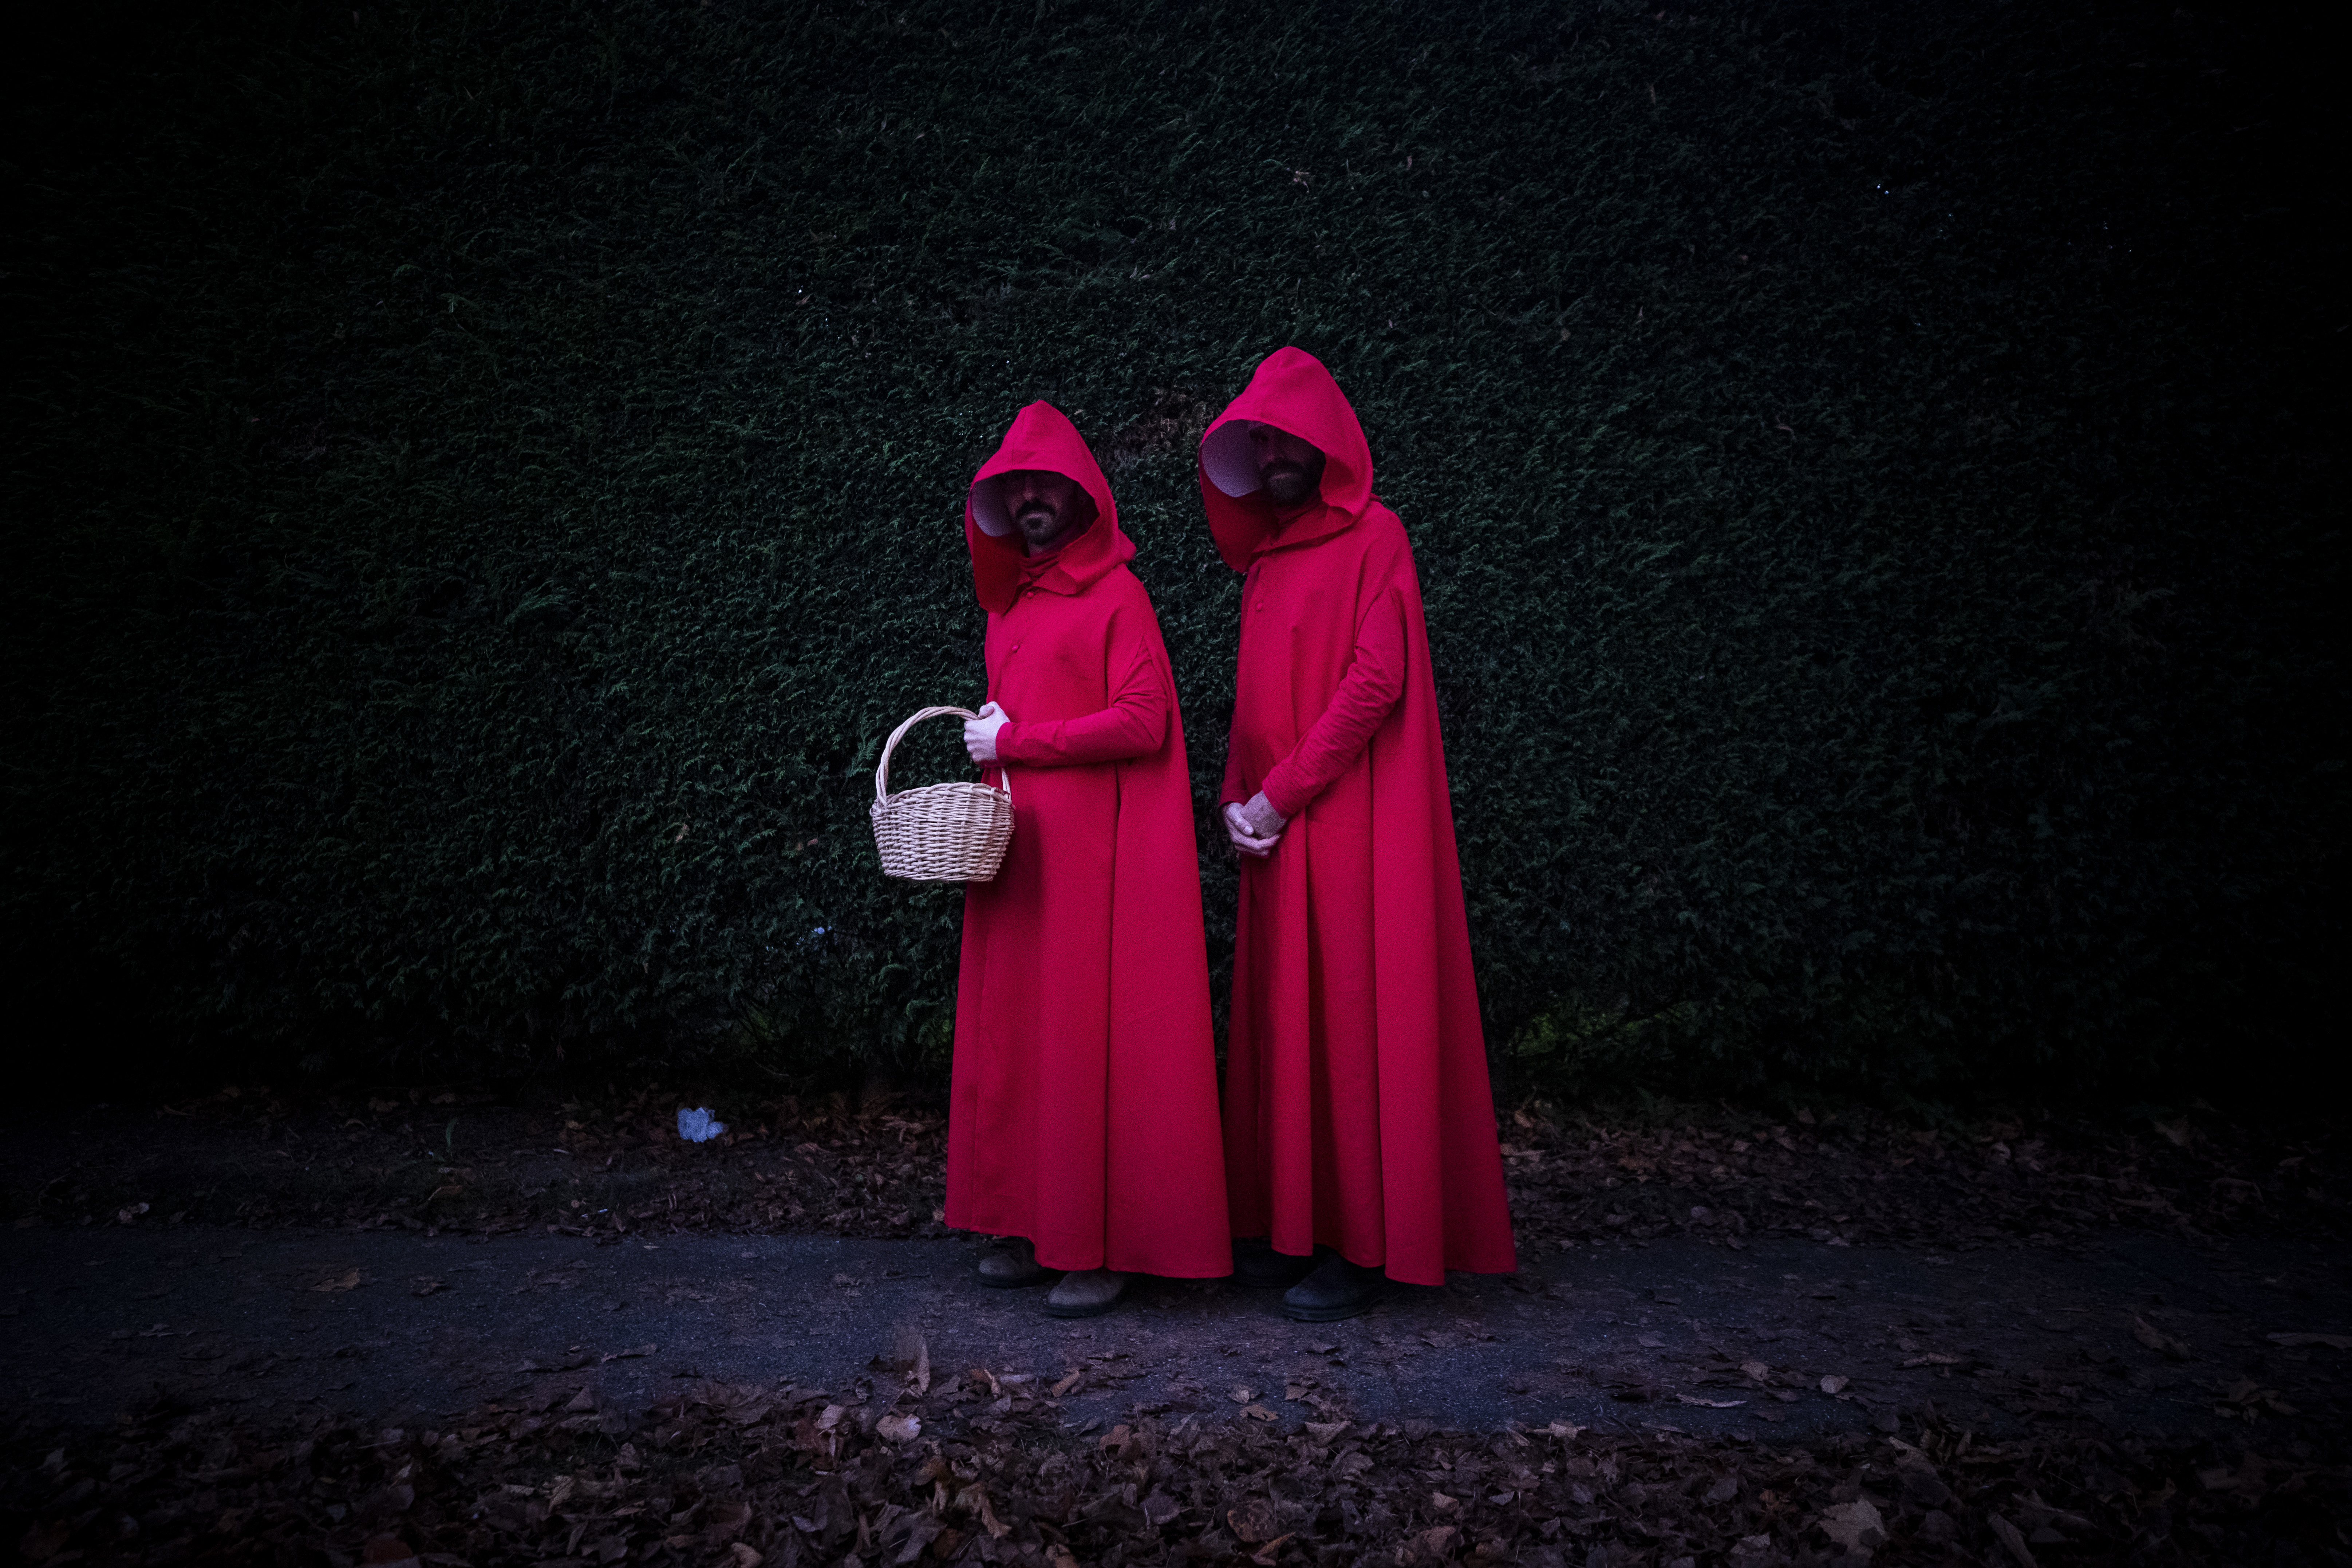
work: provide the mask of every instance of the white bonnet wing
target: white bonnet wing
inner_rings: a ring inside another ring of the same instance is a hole
[[[973,521],[982,532],[991,537],[1003,537],[1012,531],[1013,524],[1004,510],[1001,490],[1001,476],[992,475],[974,483],[970,490],[968,500]]]
[[[1200,457],[1204,473],[1221,492],[1231,498],[1238,498],[1262,488],[1251,437],[1252,421],[1234,418],[1214,428],[1202,442]]]

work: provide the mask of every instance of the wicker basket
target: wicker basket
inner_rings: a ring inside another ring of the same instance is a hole
[[[881,862],[887,875],[916,880],[989,881],[998,873],[1013,834],[1013,816],[1008,777],[1000,763],[1000,775],[1007,780],[1002,788],[967,782],[948,783],[889,795],[887,778],[892,753],[899,741],[917,722],[949,714],[970,720],[977,715],[957,707],[929,707],[914,713],[894,731],[884,746],[876,774],[876,801],[869,810]]]

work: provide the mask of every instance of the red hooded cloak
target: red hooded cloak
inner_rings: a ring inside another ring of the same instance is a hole
[[[1186,754],[1168,655],[1103,473],[1070,420],[1041,401],[1024,407],[969,490],[964,524],[978,595],[987,611],[987,693],[1012,719],[996,734],[1000,757],[1013,773],[1014,835],[996,879],[967,886],[952,1072],[945,1217],[951,1226],[1031,1238],[1041,1264],[1059,1269],[1112,1268],[1180,1277],[1218,1277],[1231,1272],[1197,852]],[[992,477],[1012,469],[1053,470],[1080,484],[1097,510],[1096,521],[1057,551],[1029,558],[1005,515]]]
[[[1201,489],[1220,554],[1245,577],[1234,708],[1223,800],[1244,803],[1261,789],[1289,822],[1268,858],[1244,858],[1224,1107],[1226,1168],[1234,1234],[1268,1236],[1278,1251],[1303,1255],[1319,1242],[1403,1282],[1442,1285],[1445,1269],[1503,1273],[1516,1268],[1420,589],[1402,522],[1372,495],[1369,447],[1355,413],[1324,365],[1288,346],[1268,357],[1201,442]],[[1327,455],[1319,498],[1283,522],[1262,490],[1247,432],[1259,421],[1310,441]]]

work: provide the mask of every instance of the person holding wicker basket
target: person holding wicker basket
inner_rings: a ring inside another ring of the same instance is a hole
[[[1196,840],[1183,734],[1168,657],[1150,598],[1125,563],[1134,555],[1101,469],[1074,425],[1041,401],[1025,406],[968,489],[964,526],[978,595],[986,611],[987,705],[964,726],[967,751],[993,775],[1012,773],[1013,833],[995,877],[967,883],[952,1070],[947,1175],[947,1224],[1009,1238],[977,1266],[982,1284],[1021,1287],[1064,1271],[1045,1302],[1048,1314],[1077,1318],[1110,1310],[1135,1274],[1219,1278],[1231,1268]]]

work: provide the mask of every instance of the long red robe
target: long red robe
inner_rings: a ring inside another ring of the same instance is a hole
[[[1220,553],[1245,576],[1234,710],[1223,799],[1244,803],[1261,789],[1289,822],[1268,858],[1244,858],[1223,1119],[1233,1230],[1299,1255],[1319,1242],[1402,1281],[1442,1285],[1445,1269],[1506,1273],[1516,1268],[1421,597],[1410,547],[1400,520],[1372,496],[1369,447],[1354,412],[1322,363],[1294,347],[1272,354],[1202,440],[1202,490]],[[1244,421],[1267,423],[1314,443],[1328,458],[1318,500],[1279,519],[1259,487]]]
[[[996,741],[1011,779],[1016,825],[1006,859],[993,881],[968,885],[955,1033],[947,1171],[947,1223],[957,1227],[1029,1237],[1045,1267],[1209,1278],[1231,1272],[1196,840],[1184,743],[1169,660],[1148,595],[1125,564],[1134,555],[1101,469],[1068,418],[1041,401],[1021,410],[999,451],[980,468],[966,504],[966,536],[986,621],[987,695],[1011,716]],[[1050,469],[1079,482],[1099,511],[1080,537],[1045,557],[1026,558],[989,480],[1007,469]]]

